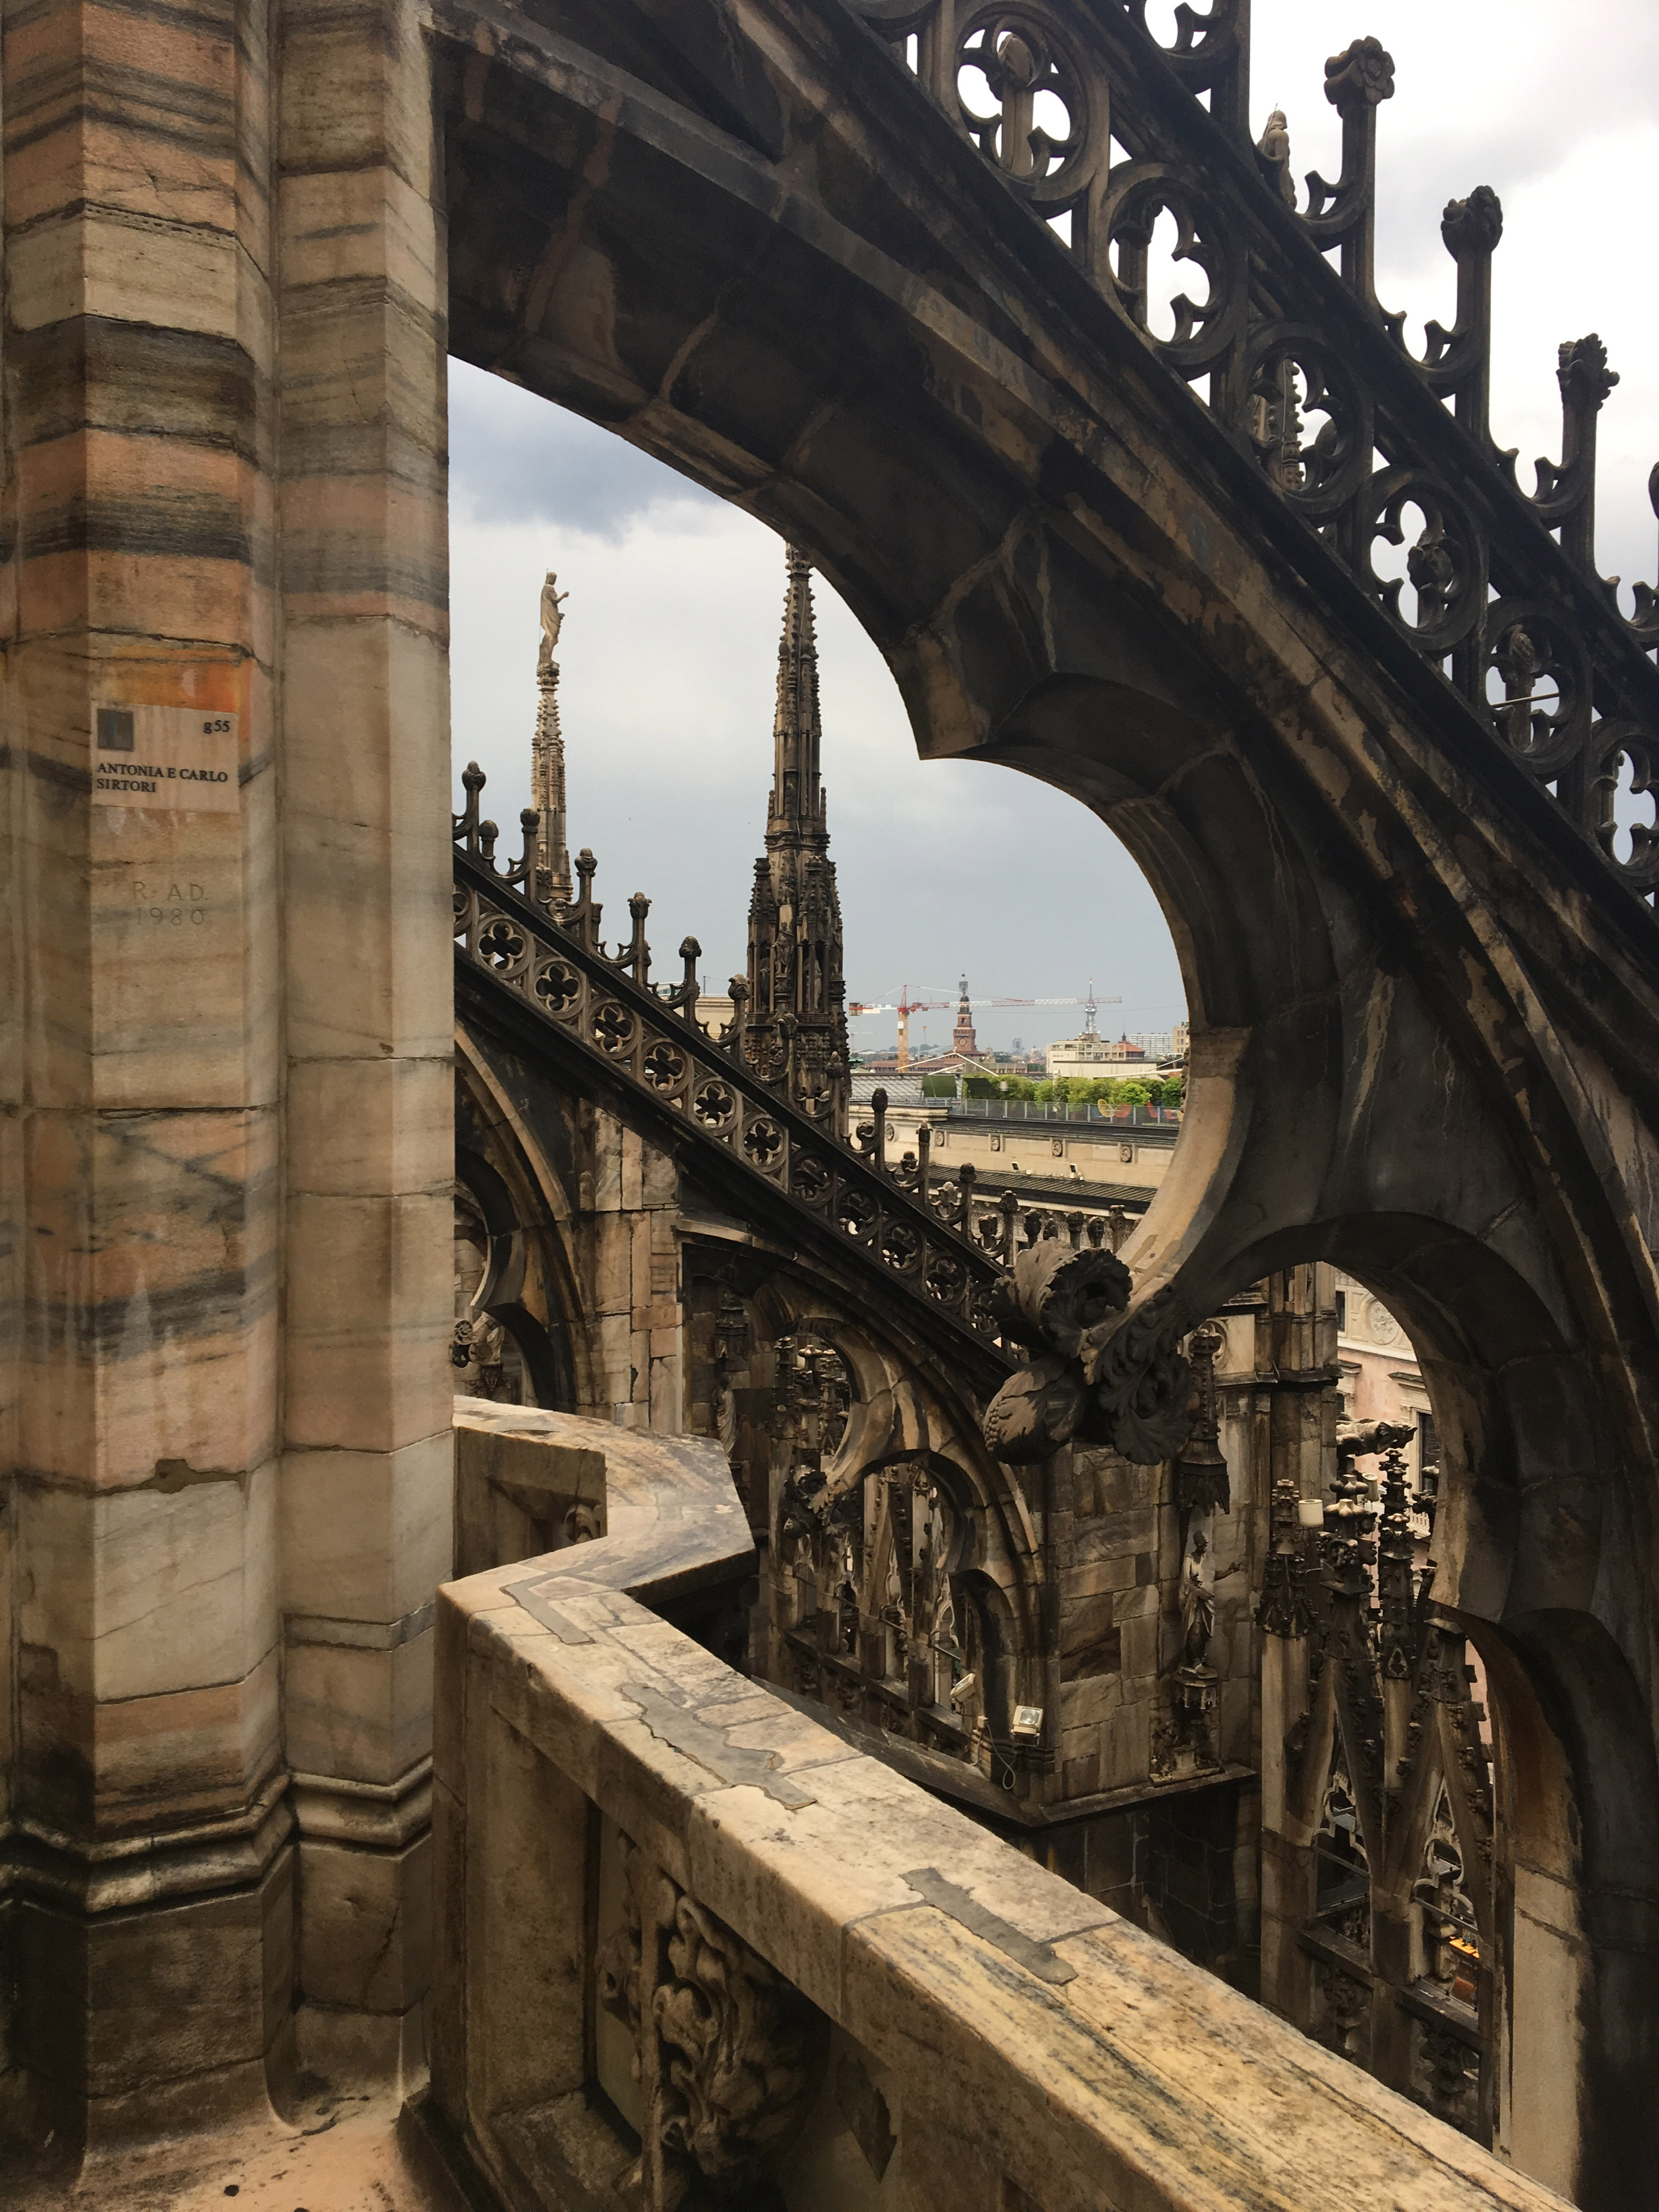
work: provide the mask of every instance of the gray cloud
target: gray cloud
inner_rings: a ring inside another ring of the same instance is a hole
[[[450,364],[449,426],[453,496],[465,516],[501,522],[546,521],[617,543],[636,517],[678,502],[718,507],[718,499],[616,435],[487,373],[453,359]]]

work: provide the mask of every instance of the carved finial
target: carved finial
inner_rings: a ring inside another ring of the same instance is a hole
[[[1395,94],[1394,60],[1374,35],[1356,40],[1346,50],[1325,63],[1326,97],[1345,117],[1350,109],[1363,105],[1375,106]]]
[[[1608,368],[1607,348],[1597,334],[1592,333],[1577,341],[1563,342],[1559,349],[1558,378],[1565,400],[1598,410],[1620,377]]]
[[[1180,1449],[1176,1465],[1178,1500],[1183,1513],[1231,1510],[1230,1479],[1225,1459],[1219,1448],[1214,1382],[1214,1362],[1227,1343],[1224,1330],[1208,1320],[1193,1332],[1188,1342],[1198,1401],[1193,1425]]]
[[[1443,243],[1453,255],[1492,252],[1502,239],[1503,215],[1499,198],[1488,185],[1476,187],[1466,198],[1449,201],[1444,211],[1441,228]]]
[[[1648,480],[1648,489],[1650,503],[1657,518],[1659,516],[1659,463],[1656,463]]]

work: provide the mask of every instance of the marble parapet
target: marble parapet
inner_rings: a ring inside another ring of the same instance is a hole
[[[710,2175],[750,2175],[760,2202],[1094,2211],[1106,2203],[1193,2211],[1252,2203],[1315,2212],[1339,2179],[1352,2212],[1542,2211],[1562,2202],[718,1659],[659,1616],[665,1591],[741,1565],[749,1531],[717,1449],[538,1415],[568,1447],[581,1428],[607,1458],[608,1533],[589,1542],[447,1585],[440,1594],[434,1802],[437,1913],[433,2100],[507,2204],[678,2204]],[[692,2048],[710,2021],[724,2057],[744,2062],[759,2106],[738,2112]],[[516,1409],[481,1407],[477,1419],[501,1433],[528,1425]],[[610,2128],[606,2097],[638,2135]]]

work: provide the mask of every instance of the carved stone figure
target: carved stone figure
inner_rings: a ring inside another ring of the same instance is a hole
[[[1204,1564],[1208,1547],[1202,1531],[1194,1534],[1183,1565],[1180,1589],[1180,1606],[1183,1632],[1182,1653],[1183,1666],[1196,1668],[1206,1663],[1214,1626],[1215,1603],[1212,1588],[1206,1581]]]
[[[1276,107],[1271,113],[1256,149],[1262,166],[1286,204],[1294,210],[1297,197],[1295,185],[1290,171],[1291,145],[1285,112]]]
[[[1208,1562],[1209,1545],[1202,1528],[1194,1532],[1182,1565],[1179,1600],[1183,1632],[1181,1662],[1184,1669],[1194,1670],[1206,1668],[1214,1628],[1216,1608],[1213,1583],[1243,1570],[1241,1562],[1218,1571]]]
[[[1411,1441],[1414,1432],[1409,1425],[1378,1419],[1364,1423],[1340,1422],[1336,1439],[1339,1454],[1351,1463],[1352,1459],[1404,1446]]]
[[[540,598],[540,620],[543,635],[538,672],[545,672],[556,650],[562,624],[562,606],[569,593],[556,592],[556,573],[550,571],[546,574]]]

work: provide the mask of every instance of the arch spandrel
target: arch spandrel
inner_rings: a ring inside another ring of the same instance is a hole
[[[538,1128],[477,1043],[462,1030],[457,1037],[457,1182],[477,1207],[491,1241],[487,1266],[473,1304],[507,1328],[519,1344],[538,1404],[567,1409],[594,1401],[595,1383],[586,1331],[576,1324],[582,1304],[568,1238],[573,1209],[563,1175],[550,1155],[545,1123]]]
[[[782,1275],[770,1280],[757,1306],[763,1327],[776,1337],[805,1330],[833,1347],[851,1370],[854,1386],[844,1432],[824,1468],[826,1502],[851,1489],[883,1468],[902,1461],[926,1464],[950,1486],[954,1502],[978,1528],[976,1565],[1007,1581],[1030,1583],[1037,1573],[1042,1547],[1027,1497],[1011,1469],[986,1451],[975,1409],[902,1352],[891,1339],[878,1336],[851,1315],[825,1309],[822,1287]]]
[[[582,280],[596,352],[586,386],[563,324],[558,347],[506,311],[558,315],[531,283],[531,232],[509,240],[479,184],[491,149],[525,135],[526,87],[497,65],[471,76],[465,115],[451,130],[474,179],[451,196],[452,266],[459,349],[628,433],[782,527],[811,550],[889,654],[926,750],[1003,757],[1004,734],[1039,687],[1114,663],[1113,635],[1160,679],[1140,685],[1166,737],[1170,700],[1201,701],[1211,740],[1180,781],[1212,857],[1207,871],[1161,865],[1154,829],[1124,817],[1123,831],[1188,934],[1194,1029],[1235,1014],[1257,1032],[1237,1068],[1269,1115],[1307,1115],[1356,1041],[1311,1013],[1316,968],[1346,958],[1359,972],[1384,957],[1376,925],[1414,905],[1386,957],[1426,963],[1435,933],[1463,925],[1442,962],[1492,1066],[1539,1042],[1492,1034],[1517,995],[1516,958],[1492,959],[1545,890],[1553,925],[1591,920],[1549,892],[1562,872],[1561,824],[1523,778],[1498,779],[1422,734],[1421,670],[1388,651],[1364,660],[1333,633],[1330,608],[1265,592],[1240,487],[1204,443],[1210,425],[1169,421],[1159,475],[1146,416],[1169,404],[1149,389],[1146,364],[1114,341],[1112,390],[1100,366],[1101,331],[1088,374],[1055,286],[1045,305],[982,265],[983,343],[973,345],[972,295],[954,305],[881,258],[804,195],[766,239],[767,312],[748,288],[743,251],[779,206],[758,204],[751,155],[709,155],[691,193],[692,152],[655,110],[618,134],[601,189],[584,201],[578,240],[609,269],[608,289]],[[860,338],[871,340],[855,392],[848,389],[828,326],[855,298]],[[526,272],[488,313],[468,304],[468,273],[494,256]],[[1241,775],[1261,791],[1262,829],[1228,860],[1221,848],[1240,818]],[[1241,940],[1293,971],[1276,994],[1237,974]],[[1066,397],[1033,366],[1040,338],[1051,372],[1064,360],[1082,388]],[[951,350],[972,352],[977,398],[939,365]],[[1372,927],[1338,929],[1330,902],[1340,888]],[[1540,830],[1557,848],[1527,872],[1525,846]],[[567,146],[585,142],[566,77]],[[1269,857],[1289,879],[1249,896]],[[930,516],[930,542],[913,546],[905,517]],[[669,238],[687,246],[670,283],[661,266]],[[1033,752],[1016,763],[1076,786]]]

